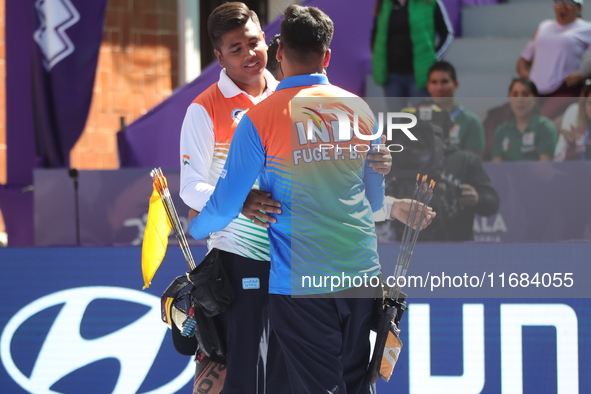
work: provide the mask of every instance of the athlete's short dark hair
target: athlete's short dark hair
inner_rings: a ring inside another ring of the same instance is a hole
[[[279,64],[276,57],[278,46],[280,39],[280,34],[275,34],[277,35],[273,36],[269,42],[267,52],[268,58],[266,67],[271,73],[277,79],[276,72]]]
[[[315,61],[318,57],[323,56],[329,48],[334,32],[334,26],[332,20],[324,12],[317,8],[310,6],[306,7],[293,4],[289,6],[284,13],[284,19],[281,24],[281,41],[286,55],[292,60],[298,63],[305,64]]]
[[[210,15],[207,22],[208,32],[210,39],[213,44],[215,49],[219,50],[221,45],[221,37],[226,33],[236,28],[244,25],[251,19],[260,29],[260,22],[256,13],[248,8],[243,2],[230,2],[218,6]]]

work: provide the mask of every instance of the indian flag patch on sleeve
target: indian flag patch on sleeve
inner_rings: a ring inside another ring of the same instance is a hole
[[[185,165],[189,165],[190,163],[190,156],[188,155],[183,155],[182,158],[182,164]]]

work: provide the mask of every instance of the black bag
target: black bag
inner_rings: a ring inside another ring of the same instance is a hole
[[[181,332],[186,321],[191,305],[191,296],[190,298],[191,282],[184,276],[179,276],[173,280],[164,292],[161,298],[161,317],[164,323],[168,324],[172,331],[172,339],[174,347],[180,354],[190,356],[196,354],[198,343],[197,339],[194,335],[188,336],[182,335]]]
[[[195,355],[199,351],[203,352],[212,361],[221,364],[225,364],[225,345],[220,331],[214,318],[206,316],[201,306],[196,303],[192,296],[193,286],[186,275],[176,277],[161,296],[161,308],[162,320],[171,326],[172,332],[172,340],[175,348],[181,355]]]
[[[224,311],[231,303],[235,298],[235,292],[222,264],[219,249],[212,249],[205,257],[203,261],[193,270],[189,273],[188,277],[193,284],[193,288],[191,294],[196,303],[201,306],[203,314],[208,317],[214,316]]]
[[[226,360],[225,357],[226,353],[225,342],[221,335],[221,331],[218,326],[218,321],[212,317],[209,317],[205,315],[203,308],[196,306],[194,310],[195,312],[194,317],[196,324],[195,336],[197,339],[199,345],[199,349],[212,361],[219,364],[225,364]]]

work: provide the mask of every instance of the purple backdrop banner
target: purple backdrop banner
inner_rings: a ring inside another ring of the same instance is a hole
[[[107,0],[88,1],[84,0],[6,0],[6,71],[7,185],[0,189],[0,204],[9,237],[9,246],[28,246],[33,244],[33,199],[31,194],[22,194],[33,181],[33,169],[41,165],[50,166],[68,166],[69,152],[79,137],[84,127],[91,99],[99,47],[101,42]]]
[[[33,128],[32,87],[31,77],[32,71],[32,50],[23,50],[30,47],[32,37],[34,4],[30,1],[14,0],[6,0],[5,4],[6,26],[5,42],[6,46],[6,133],[7,155],[6,162],[7,184],[0,188],[0,205],[9,239],[9,246],[29,246],[33,244],[33,199],[31,194],[21,196],[21,190],[33,183],[33,169],[36,165],[35,142]]]
[[[108,171],[79,171],[79,211],[80,243],[84,245],[141,245],[146,221],[149,198],[152,193],[152,180],[146,167]],[[76,209],[74,184],[66,169],[39,169],[34,172],[35,186],[35,245],[76,245]],[[179,197],[179,169],[164,170],[175,205],[183,226],[188,229],[188,209]],[[175,243],[174,235],[170,237],[170,242]]]
[[[486,218],[475,218],[475,240],[485,242],[553,242],[573,240],[591,240],[591,206],[588,202],[588,197],[591,193],[591,162],[574,162],[556,163],[531,162],[527,163],[484,163],[486,168],[501,198],[499,214]],[[79,175],[79,186],[81,243],[87,245],[140,244],[145,226],[148,202],[152,187],[148,169],[137,168],[114,171],[81,171]],[[73,182],[66,170],[40,170],[35,170],[35,245],[66,245],[75,243],[75,211]],[[179,178],[178,169],[164,169],[182,222],[187,229],[187,208],[178,197]]]
[[[500,208],[497,214],[487,218],[476,218],[474,225],[475,240],[494,242],[546,242],[576,240],[591,240],[591,208],[588,197],[591,193],[591,162],[574,161],[561,163],[545,162],[498,163],[484,163],[484,167],[491,178],[500,198]]]
[[[37,151],[44,167],[68,167],[70,151],[78,140],[84,128],[87,118],[92,96],[99,51],[101,45],[107,0],[40,0],[35,2],[35,19],[34,30],[30,36],[33,53],[33,95],[34,121],[37,146]]]
[[[11,32],[5,35],[6,39],[6,109],[7,133],[6,137],[7,149],[7,172],[8,184],[31,185],[33,176],[32,170],[36,163],[35,144],[33,128],[32,83],[31,79],[32,71],[32,40],[34,8],[33,2],[18,0],[6,0],[6,32]]]

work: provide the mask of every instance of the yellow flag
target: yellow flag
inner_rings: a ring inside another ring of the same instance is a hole
[[[164,258],[168,244],[168,238],[172,229],[172,225],[166,213],[163,201],[155,188],[150,198],[147,221],[142,244],[142,271],[144,283],[143,289],[149,288],[151,281]]]

